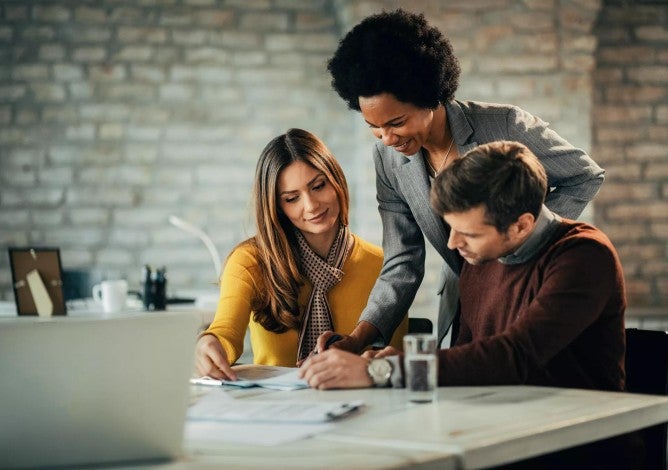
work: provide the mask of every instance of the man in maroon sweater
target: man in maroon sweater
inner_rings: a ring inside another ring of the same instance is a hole
[[[591,225],[562,218],[548,210],[543,203],[549,187],[545,171],[533,153],[522,144],[515,142],[495,142],[476,147],[436,176],[432,186],[432,205],[450,227],[448,248],[457,249],[465,261],[460,276],[461,322],[455,346],[438,351],[438,385],[479,385],[524,384],[620,391],[624,390],[624,313],[626,305],[622,268],[614,247],[602,232]],[[357,356],[334,347],[308,360],[300,372],[312,387],[319,389],[401,385],[403,381],[401,353],[391,347]],[[558,468],[565,463],[593,468],[642,468],[642,446],[634,434],[563,452],[527,462],[528,468]],[[380,381],[373,370],[392,370]],[[386,361],[379,369],[376,361]]]
[[[522,144],[514,142],[496,142],[476,147],[436,176],[432,186],[432,205],[450,227],[449,248],[457,249],[465,261],[460,275],[461,323],[455,346],[439,351],[439,385],[473,385],[526,384],[620,391],[624,389],[624,311],[626,305],[622,269],[614,247],[602,232],[591,225],[562,218],[548,210],[543,204],[548,187],[545,171],[533,153]],[[401,359],[397,350],[389,348],[360,357],[338,350],[334,347],[306,363],[301,373],[312,386],[323,389],[398,384],[402,382]],[[367,372],[368,363],[376,361],[389,361],[393,374],[386,384],[374,383]]]
[[[624,390],[624,313],[626,305],[622,270],[616,251],[607,237],[599,229],[583,223],[562,219],[542,205],[548,187],[544,170],[533,154],[523,145],[510,142],[498,142],[475,149],[436,179],[432,189],[432,205],[450,226],[449,246],[457,249],[465,261],[460,277],[461,307],[461,325],[455,346],[439,355],[439,385],[526,384],[610,390]]]

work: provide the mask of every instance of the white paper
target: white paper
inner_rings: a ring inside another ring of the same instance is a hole
[[[303,424],[327,422],[343,417],[355,411],[364,404],[360,401],[345,402],[341,401],[329,402],[307,401],[292,402],[283,400],[279,401],[263,400],[231,400],[222,393],[210,393],[201,398],[197,403],[189,408],[187,416],[189,420],[222,421],[248,423],[252,422],[273,423],[299,423]]]
[[[42,317],[50,317],[53,313],[53,303],[39,273],[36,269],[34,269],[27,273],[26,278],[31,294],[39,316]]]
[[[329,423],[309,424],[285,424],[253,423],[247,424],[216,421],[201,421],[187,420],[185,427],[185,447],[190,451],[196,451],[205,452],[210,449],[217,450],[222,443],[258,445],[272,446],[303,439],[331,429],[335,426]]]
[[[297,390],[310,387],[305,380],[298,377],[298,368],[254,365],[234,366],[233,369],[238,373],[238,380],[234,381],[214,379],[207,376],[195,378],[191,378],[190,383],[198,385],[211,385],[216,386],[225,385],[244,388],[253,387],[260,387],[277,390]]]

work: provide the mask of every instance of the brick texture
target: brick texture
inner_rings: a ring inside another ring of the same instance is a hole
[[[609,236],[619,251],[627,280],[630,307],[666,307],[668,298],[666,275],[668,271],[668,196],[666,189],[668,174],[668,135],[666,131],[666,111],[668,104],[668,59],[665,54],[668,44],[668,6],[665,2],[646,0],[630,2],[605,0],[595,30],[600,42],[595,55],[597,67],[594,78],[593,152],[599,163],[607,169],[607,180],[595,204],[595,221]]]
[[[625,234],[618,243],[649,242],[645,250],[629,250],[624,262],[666,257],[665,180],[655,180],[651,167],[665,161],[661,148],[665,142],[648,140],[651,135],[661,136],[668,118],[666,95],[665,6],[624,6],[597,0],[461,0],[447,2],[380,0],[171,0],[166,2],[27,0],[0,4],[0,249],[16,245],[59,245],[65,268],[94,267],[125,276],[136,290],[142,264],[167,265],[170,291],[211,288],[214,271],[202,243],[167,223],[172,213],[204,228],[212,237],[223,258],[241,240],[254,233],[249,200],[255,162],[266,141],[290,127],[304,127],[321,136],[338,157],[350,180],[352,230],[373,242],[381,243],[381,230],[376,208],[371,152],[372,136],[358,114],[348,110],[331,89],[325,64],[342,35],[367,14],[400,6],[423,13],[449,35],[464,69],[457,98],[514,103],[541,117],[574,144],[589,150],[608,171],[610,182],[617,186],[601,199],[601,223]],[[660,264],[651,264],[652,279],[644,277],[645,262],[634,269],[633,291],[654,303],[666,298],[666,273]],[[439,262],[430,249],[425,280],[410,314],[433,317]],[[0,297],[13,298],[7,256],[0,255]],[[623,214],[643,208],[643,224],[630,224]]]

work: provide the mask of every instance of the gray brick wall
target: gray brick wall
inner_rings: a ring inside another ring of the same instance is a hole
[[[578,146],[591,149],[593,71],[597,41],[592,28],[603,4],[596,0],[451,0],[447,1],[333,0],[179,0],[143,1],[24,0],[0,2],[0,250],[12,245],[58,245],[66,268],[94,266],[127,277],[136,288],[143,263],[167,265],[170,289],[208,288],[214,279],[207,253],[200,242],[167,223],[171,213],[203,227],[211,236],[222,255],[254,231],[249,212],[249,194],[256,158],[268,139],[290,127],[305,127],[320,135],[340,159],[351,185],[353,230],[378,244],[382,235],[374,196],[374,177],[370,153],[372,137],[358,114],[348,110],[330,88],[325,64],[342,34],[368,14],[400,6],[423,13],[450,36],[464,69],[458,98],[514,103],[550,121],[555,129]],[[437,260],[431,252],[426,279],[410,314],[429,317],[434,313]],[[7,255],[0,255],[0,293],[11,300],[11,283]],[[618,96],[625,93],[621,71],[609,70],[608,85]],[[665,122],[667,105],[652,111]],[[661,68],[642,72],[661,77]],[[641,31],[650,36],[661,33],[650,28]],[[652,96],[653,87],[641,91]]]
[[[345,137],[353,122],[330,89],[324,64],[336,45],[338,30],[330,3],[323,1],[139,1],[38,1],[0,2],[0,248],[18,244],[60,246],[64,268],[92,266],[125,276],[137,287],[142,264],[167,265],[171,289],[209,287],[216,276],[202,243],[167,223],[171,213],[203,227],[211,236],[224,257],[233,245],[254,232],[247,209],[256,156],[270,138],[292,126],[307,127],[322,136],[346,163]],[[12,298],[7,254],[0,256],[0,288],[5,298]]]
[[[594,150],[608,172],[608,179],[596,201],[596,221],[617,246],[625,271],[629,304],[636,307],[668,307],[668,27],[668,5],[665,1],[639,0],[628,2],[606,0],[596,30],[600,42],[596,55],[597,67],[595,76],[594,113]]]

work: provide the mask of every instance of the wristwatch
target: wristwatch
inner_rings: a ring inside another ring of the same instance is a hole
[[[386,387],[390,385],[390,379],[393,368],[392,363],[386,359],[381,358],[379,359],[374,359],[370,360],[367,366],[367,372],[375,387]]]

